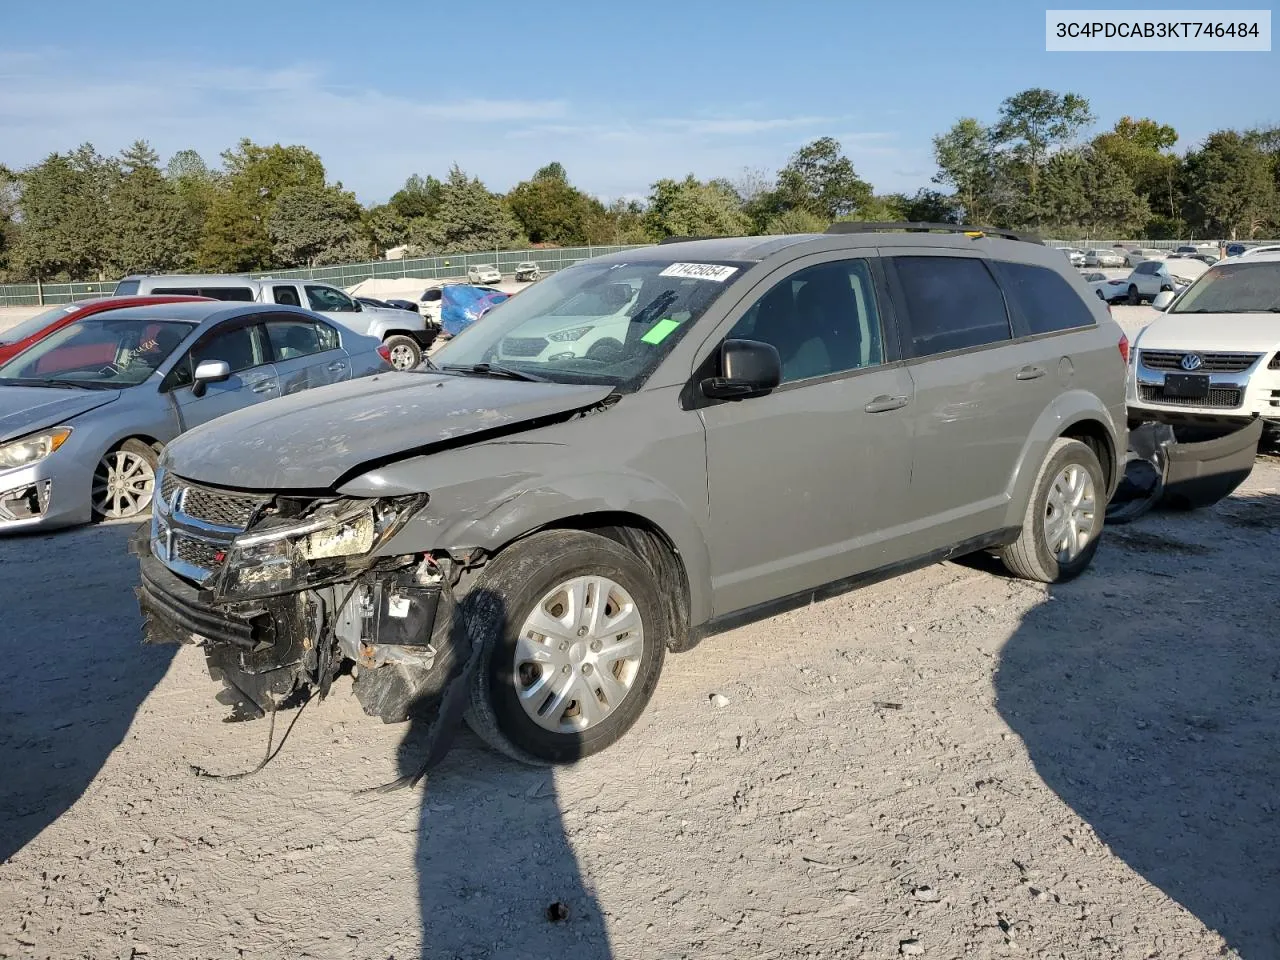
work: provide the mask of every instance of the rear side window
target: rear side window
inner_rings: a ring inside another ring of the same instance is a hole
[[[1056,271],[1041,266],[1004,262],[995,263],[1003,285],[1026,319],[1030,334],[1035,335],[1095,325],[1095,318],[1076,290]],[[1088,279],[1103,280],[1106,276],[1090,274]]]
[[[140,282],[137,280],[121,280],[115,287],[113,295],[118,296],[132,296],[138,293]]]
[[[913,356],[920,357],[982,346],[1012,339],[1011,326],[1001,290],[983,262],[975,258],[902,256],[892,258],[902,289],[908,315]]]
[[[254,298],[253,290],[246,287],[207,287],[203,288],[187,287],[155,288],[151,293],[163,295],[176,295],[199,296],[225,301],[253,302]]]

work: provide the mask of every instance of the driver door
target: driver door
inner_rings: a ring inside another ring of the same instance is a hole
[[[774,344],[783,360],[783,383],[767,395],[726,402],[708,402],[698,411],[705,424],[710,506],[710,543],[714,613],[719,616],[763,605],[905,559],[912,538],[903,535],[908,520],[914,422],[912,378],[895,358],[895,341],[882,321],[885,311],[871,257],[832,260],[828,254],[783,267],[757,288],[757,298],[716,343],[712,363],[724,338],[750,339]]]
[[[307,284],[304,288],[310,309],[343,326],[359,333],[365,333],[369,326],[368,318],[362,315],[361,307],[355,300],[335,288],[314,284]]]
[[[187,354],[170,372],[168,379],[173,384],[172,397],[177,407],[182,431],[234,411],[280,395],[279,381],[262,327],[255,322],[229,327],[219,327],[194,344]],[[194,371],[199,363],[208,360],[228,362],[232,373],[226,381],[206,383],[202,395],[197,395],[192,382]]]

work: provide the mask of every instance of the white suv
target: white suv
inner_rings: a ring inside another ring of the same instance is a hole
[[[501,282],[502,276],[500,272],[493,264],[472,265],[467,272],[468,281],[472,284],[495,284]]]
[[[1153,305],[1164,313],[1138,334],[1130,354],[1127,400],[1131,420],[1156,420],[1172,423],[1224,423],[1262,417],[1273,431],[1280,430],[1280,253],[1265,253],[1223,262],[1211,268],[1182,294],[1160,293]]]

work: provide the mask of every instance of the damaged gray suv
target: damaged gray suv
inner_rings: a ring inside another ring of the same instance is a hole
[[[1060,253],[1011,234],[935,225],[839,224],[827,235],[681,241],[589,260],[562,270],[494,309],[417,370],[383,374],[249,407],[185,434],[164,451],[149,532],[136,543],[147,641],[199,644],[236,715],[249,718],[325,693],[345,673],[366,713],[390,722],[420,717],[444,738],[462,717],[492,746],[527,763],[569,762],[607,747],[636,723],[655,687],[666,656],[720,630],[944,558],[991,550],[1018,576],[1052,583],[1077,576],[1094,554],[1125,447],[1125,337]]]

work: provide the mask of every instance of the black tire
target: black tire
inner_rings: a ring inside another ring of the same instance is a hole
[[[1098,547],[1105,520],[1105,499],[1107,490],[1102,468],[1095,453],[1081,441],[1059,437],[1051,446],[1034,484],[1017,541],[1001,550],[1001,560],[1010,573],[1022,579],[1048,583],[1062,583],[1078,577],[1089,565]],[[1049,504],[1048,497],[1051,487],[1061,471],[1071,463],[1081,466],[1089,472],[1094,486],[1094,525],[1091,538],[1079,554],[1067,563],[1062,563],[1050,552],[1045,540],[1045,524]]]
[[[667,617],[651,567],[613,540],[590,533],[554,530],[537,533],[513,544],[489,562],[463,602],[472,641],[481,645],[466,715],[467,723],[489,746],[519,761],[534,765],[567,764],[601,751],[621,738],[641,716],[659,680],[669,636]],[[541,727],[526,713],[517,693],[515,662],[517,631],[538,603],[551,591],[572,578],[589,575],[607,576],[631,594],[642,620],[644,642],[636,675],[620,704],[599,723],[580,733],[558,733]]]
[[[422,357],[422,349],[419,343],[409,336],[400,334],[394,334],[385,338],[383,342],[393,357],[392,364],[396,369],[401,370],[413,369],[421,363]],[[406,351],[411,355],[412,360],[405,365],[398,364],[394,358],[400,355],[404,355]]]
[[[152,478],[152,499],[155,493],[154,486],[155,471],[158,465],[159,453],[153,446],[139,439],[131,438],[122,442],[104,455],[104,459],[118,452],[134,455],[143,460],[150,466]],[[110,518],[94,503],[96,488],[100,481],[100,469],[96,467],[90,493],[92,521],[99,522],[109,519],[135,519],[150,515],[151,499],[136,513],[127,516]]]
[[[1143,301],[1137,289],[1136,285],[1130,285],[1127,294],[1127,301],[1128,305],[1134,306],[1138,305]]]

